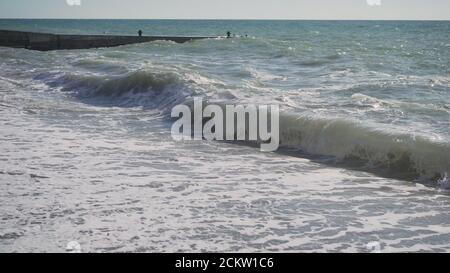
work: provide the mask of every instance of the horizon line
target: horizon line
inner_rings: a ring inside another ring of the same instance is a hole
[[[187,20],[198,21],[202,20],[231,21],[450,21],[450,19],[335,19],[314,19],[300,18],[296,19],[286,18],[43,18],[31,18],[9,17],[0,18],[0,20]]]

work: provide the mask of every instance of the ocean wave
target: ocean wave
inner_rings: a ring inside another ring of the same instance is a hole
[[[154,71],[147,69],[143,69],[118,76],[110,77],[88,74],[67,73],[50,81],[49,84],[53,86],[60,87],[62,91],[70,92],[77,98],[86,101],[98,104],[125,106],[141,106],[161,109],[169,111],[171,106],[184,102],[186,98],[194,94],[196,92],[190,88],[183,76],[179,73],[172,71]]]
[[[440,186],[449,184],[447,180],[450,173],[450,144],[442,140],[411,133],[390,130],[386,127],[375,124],[371,125],[353,120],[338,118],[326,118],[311,114],[298,114],[282,112],[280,116],[280,147],[291,154],[301,150],[303,156],[305,152],[314,158],[318,157],[338,163],[362,169],[367,169],[376,173],[412,181],[434,182]],[[254,141],[243,142],[253,147]],[[222,102],[218,104],[224,109],[226,103]],[[212,102],[206,102],[205,106]]]
[[[329,156],[349,162],[354,162],[358,161],[367,165],[406,177],[420,179],[431,179],[435,181],[444,179],[450,172],[450,145],[444,142],[440,142],[417,135],[389,131],[364,125],[359,122],[346,120],[315,117],[304,115],[285,114],[280,117],[280,138],[282,146],[299,148],[311,154]]]
[[[312,155],[330,156],[339,160],[352,163],[358,162],[371,167],[391,172],[410,179],[427,179],[435,181],[446,181],[450,170],[450,144],[419,135],[389,130],[382,127],[377,127],[350,120],[333,118],[325,118],[303,114],[295,114],[283,113],[280,117],[280,139],[282,147],[300,149]],[[158,109],[167,117],[174,105],[188,103],[193,96],[201,95],[208,99],[208,93],[211,86],[224,84],[213,79],[183,73],[174,70],[148,69],[142,69],[122,75],[108,77],[89,74],[66,73],[57,77],[42,78],[46,81],[72,94],[77,98],[88,102],[102,105],[135,106],[141,106]],[[354,94],[351,98],[359,103],[383,106],[391,102],[381,100],[362,94]]]

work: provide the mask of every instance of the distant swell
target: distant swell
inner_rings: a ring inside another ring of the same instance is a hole
[[[370,127],[361,123],[340,119],[330,119],[307,116],[283,115],[280,121],[280,137],[282,146],[299,148],[311,154],[330,156],[349,162],[358,162],[402,176],[415,179],[422,178],[440,181],[447,179],[450,169],[450,144],[436,141],[423,137],[404,133],[392,132]]]

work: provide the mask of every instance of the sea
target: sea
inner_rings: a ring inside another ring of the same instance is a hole
[[[51,51],[43,52],[0,47],[0,252],[372,252],[450,252],[450,21],[279,21],[239,20],[46,20],[0,19],[0,29],[66,34],[136,35],[139,29],[146,35],[187,36],[207,36],[211,38],[179,44],[167,40],[108,48]],[[210,103],[230,104],[280,105],[280,148],[274,152],[262,152],[253,143],[226,141],[174,141],[171,132],[171,108],[199,97]]]

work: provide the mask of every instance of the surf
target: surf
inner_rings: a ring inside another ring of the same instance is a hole
[[[366,166],[384,170],[413,179],[424,179],[436,181],[444,179],[450,172],[450,144],[446,142],[437,140],[421,135],[413,133],[406,133],[390,130],[376,124],[371,124],[349,119],[320,117],[306,114],[283,114],[280,118],[280,138],[282,147],[298,148],[308,153],[316,155],[331,156],[343,162],[357,162]]]
[[[392,130],[380,124],[360,121],[349,118],[333,118],[307,113],[301,113],[282,111],[280,115],[280,145],[283,149],[299,150],[312,155],[333,157],[336,162],[352,164],[385,171],[412,180],[424,180],[445,183],[450,171],[450,147],[449,143],[418,134]],[[178,71],[152,69],[146,68],[115,76],[106,77],[102,75],[74,73],[67,73],[56,76],[43,77],[44,81],[79,100],[99,106],[144,107],[144,109],[158,109],[166,120],[171,120],[170,115],[172,108],[178,105],[187,105],[191,107],[193,96],[202,96],[206,98],[205,106],[215,103],[214,99],[208,99],[204,89],[199,86],[205,84],[210,87],[214,80]],[[218,105],[226,105],[240,100],[236,98],[232,101],[220,101]],[[361,95],[355,94],[351,99],[360,99]],[[364,101],[369,97],[363,97]]]

